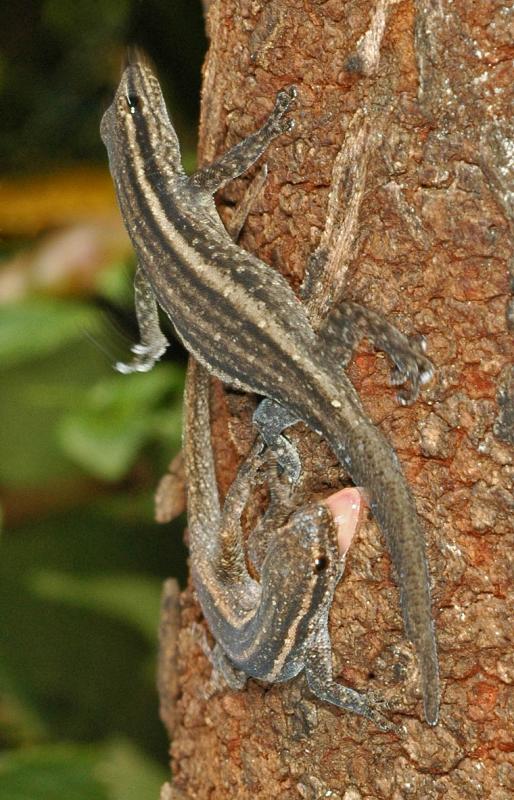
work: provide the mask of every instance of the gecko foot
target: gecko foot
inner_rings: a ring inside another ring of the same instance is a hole
[[[203,698],[207,700],[215,694],[228,688],[235,690],[240,690],[244,688],[248,677],[242,672],[233,666],[217,642],[212,649],[208,642],[204,628],[198,623],[194,622],[191,627],[192,634],[202,651],[210,663],[212,668],[211,676],[205,685],[202,691]]]
[[[296,415],[270,398],[264,398],[253,414],[253,421],[265,443],[269,447],[284,475],[293,485],[298,482],[301,472],[301,464],[298,452],[293,444],[281,433],[284,429],[296,423],[299,419]]]
[[[376,349],[382,350],[389,355],[394,365],[391,376],[392,385],[409,384],[398,393],[398,401],[403,405],[411,404],[416,399],[421,385],[428,382],[432,378],[434,371],[433,365],[426,356],[426,343],[424,338],[416,336],[407,337],[381,315],[354,302],[346,301],[330,311],[319,331],[323,358],[341,362],[343,367],[347,366],[357,345],[361,338],[368,338],[374,345]]]
[[[146,372],[150,371],[166,350],[169,344],[164,336],[148,345],[136,344],[131,347],[131,351],[136,356],[130,363],[121,362],[116,362],[114,369],[122,374],[128,374],[136,372]]]
[[[278,92],[276,98],[274,110],[270,116],[268,122],[269,130],[274,136],[291,131],[295,125],[295,121],[288,118],[284,118],[285,114],[291,109],[298,95],[298,91],[296,86],[292,85]]]
[[[404,726],[393,723],[386,715],[392,711],[390,704],[386,699],[372,691],[369,691],[363,696],[370,713],[364,715],[369,719],[375,723],[380,729],[386,732],[392,732],[399,736],[405,736],[406,730]]]
[[[415,401],[419,393],[420,386],[430,381],[434,373],[433,365],[426,356],[426,339],[422,336],[412,336],[407,339],[409,347],[398,349],[391,353],[395,366],[391,372],[391,385],[409,384],[397,393],[398,401],[401,405],[410,405]]]
[[[310,689],[319,699],[363,717],[374,723],[379,729],[385,732],[393,732],[400,736],[404,734],[403,726],[398,726],[389,720],[385,714],[389,709],[389,705],[387,701],[371,692],[363,694],[334,681],[327,684],[320,684],[316,676],[306,670],[307,681]]]
[[[379,729],[389,732],[394,732],[400,736],[404,730],[390,721],[386,715],[389,710],[389,705],[387,701],[373,692],[361,693],[334,680],[332,674],[331,647],[327,629],[322,627],[316,632],[316,637],[307,653],[305,668],[305,673],[308,685],[313,694],[321,700],[358,715],[366,718],[376,724]]]

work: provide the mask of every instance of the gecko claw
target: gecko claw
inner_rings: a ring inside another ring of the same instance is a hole
[[[284,115],[291,109],[298,95],[298,91],[296,86],[290,86],[278,92],[276,96],[275,107],[269,119],[269,125],[272,133],[274,134],[291,132],[295,125],[295,121],[291,119],[284,119]]]
[[[405,384],[409,384],[397,393],[398,402],[404,406],[412,404],[419,394],[420,386],[429,382],[434,374],[434,367],[425,354],[427,347],[425,338],[421,336],[414,336],[408,338],[409,349],[393,354],[395,365],[391,372],[390,381],[393,386]]]
[[[168,346],[168,341],[164,338],[150,345],[136,344],[131,347],[131,351],[136,357],[129,363],[119,361],[114,364],[114,369],[121,374],[130,374],[136,372],[147,372],[151,370],[155,364],[165,352]]]
[[[280,113],[284,113],[289,109],[291,105],[298,97],[298,89],[294,84],[281,90],[277,93],[275,105],[275,112]]]
[[[381,731],[394,733],[399,736],[404,736],[406,732],[405,726],[396,724],[389,719],[385,714],[391,712],[391,706],[388,700],[372,691],[367,691],[365,697],[367,707],[370,713],[366,713],[367,718],[379,727]]]

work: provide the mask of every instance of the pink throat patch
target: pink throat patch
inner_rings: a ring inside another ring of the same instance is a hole
[[[337,529],[337,537],[339,550],[341,557],[347,553],[358,527],[361,516],[361,510],[365,507],[366,503],[360,490],[354,487],[345,488],[330,496],[323,501],[332,513]]]

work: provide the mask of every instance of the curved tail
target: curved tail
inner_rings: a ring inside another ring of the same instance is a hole
[[[333,407],[317,419],[329,420],[322,432],[337,456],[356,484],[364,486],[369,493],[371,509],[385,537],[397,575],[405,630],[415,647],[420,667],[426,721],[433,726],[437,723],[439,710],[439,675],[437,649],[431,607],[430,587],[424,535],[412,496],[394,450],[360,408],[337,410]]]

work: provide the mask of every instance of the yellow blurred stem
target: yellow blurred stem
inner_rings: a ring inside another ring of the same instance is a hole
[[[3,178],[0,182],[0,229],[4,237],[8,236],[29,238],[47,229],[67,226],[86,219],[117,215],[117,208],[112,183],[108,170],[91,167],[80,167],[45,175]]]

